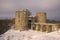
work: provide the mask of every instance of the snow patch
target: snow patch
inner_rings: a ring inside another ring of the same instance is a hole
[[[7,32],[0,36],[0,40],[60,40],[60,30],[58,31],[53,32],[49,33],[41,32],[31,30],[23,31],[19,32],[21,31],[17,31],[15,30],[11,29],[7,31]]]

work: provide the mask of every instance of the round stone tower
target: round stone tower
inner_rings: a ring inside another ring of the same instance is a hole
[[[27,30],[28,28],[28,20],[29,12],[26,10],[19,10],[21,11],[16,11],[15,23],[15,29],[17,30],[24,31],[22,30]]]
[[[45,23],[46,21],[46,13],[44,12],[37,12],[36,17],[37,22],[41,23]]]

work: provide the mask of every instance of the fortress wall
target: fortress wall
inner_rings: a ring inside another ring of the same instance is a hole
[[[27,30],[28,29],[28,20],[33,21],[31,22],[31,28],[32,30],[36,30],[36,31],[42,31],[42,32],[51,32],[51,31],[56,31],[56,30],[59,30],[60,27],[60,24],[46,23],[46,13],[45,12],[37,12],[37,14],[36,14],[36,18],[35,17],[29,18],[30,12],[28,12],[28,10],[16,11],[16,16],[15,16],[15,28],[16,30],[20,30],[20,31]],[[37,22],[35,22],[37,20]],[[37,19],[35,20],[35,19]]]
[[[32,30],[35,29],[37,31],[46,32],[50,32],[59,30],[59,26],[60,28],[59,24],[55,24],[49,23],[33,23],[35,24],[31,24],[31,28]]]

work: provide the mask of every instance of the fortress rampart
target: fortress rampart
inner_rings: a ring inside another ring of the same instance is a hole
[[[51,23],[47,23],[46,20],[47,20],[46,13],[47,12],[37,12],[35,17],[31,16],[32,17],[29,17],[31,13],[27,10],[19,10],[21,11],[16,11],[15,22],[15,28],[13,29],[18,30],[20,30],[21,31],[29,29],[30,26],[30,29],[43,32],[50,32],[59,30],[60,26],[60,24],[56,23],[58,24],[53,23],[55,24]]]

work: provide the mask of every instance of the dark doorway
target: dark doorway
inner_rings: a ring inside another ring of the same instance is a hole
[[[28,20],[28,28],[31,29],[31,24],[32,20]]]

